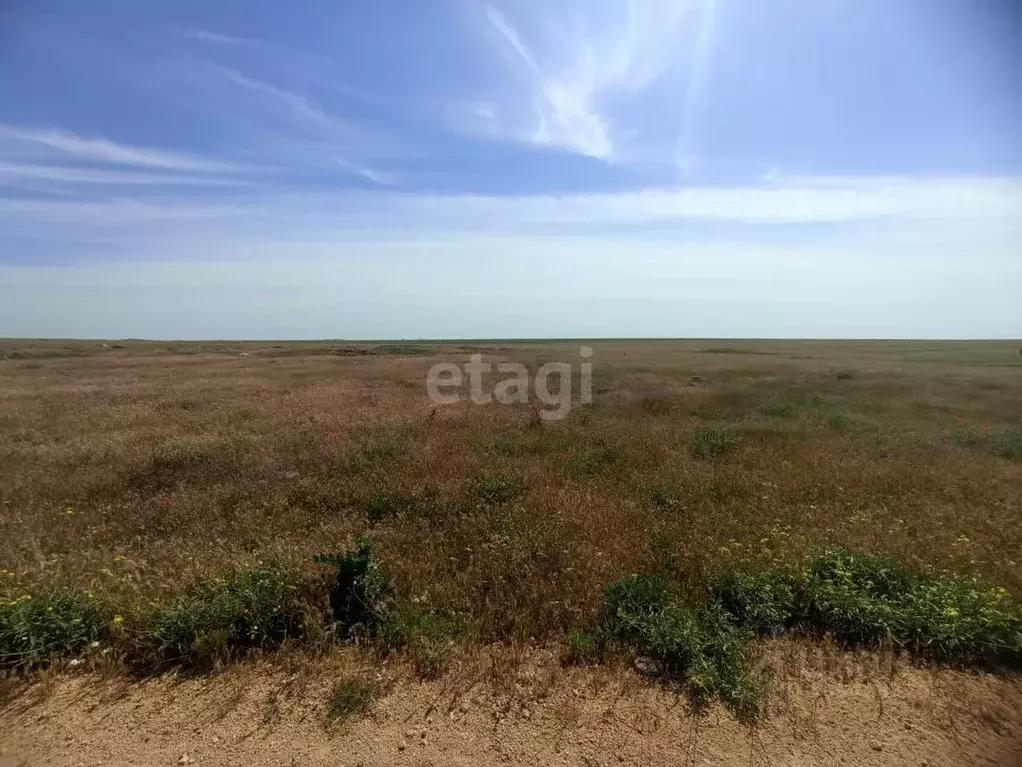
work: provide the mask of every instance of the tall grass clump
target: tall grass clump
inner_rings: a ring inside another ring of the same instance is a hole
[[[0,667],[36,668],[56,659],[77,655],[88,648],[90,644],[105,639],[111,626],[111,618],[103,607],[83,594],[70,591],[53,591],[44,593],[24,594],[0,601]]]
[[[342,725],[354,717],[366,714],[372,709],[381,693],[381,686],[373,681],[356,677],[339,681],[333,685],[327,700],[326,713],[327,724],[334,726]]]
[[[412,608],[405,608],[394,611],[382,632],[385,644],[408,653],[417,673],[422,677],[429,679],[438,678],[446,669],[450,662],[461,627],[456,616],[439,611],[428,611]]]
[[[291,640],[306,640],[314,635],[322,623],[323,611],[316,603],[313,583],[293,567],[276,563],[263,563],[197,584],[179,597],[160,606],[142,619],[133,653],[138,662],[150,668],[171,665],[197,669],[209,669],[248,650],[259,648],[276,648]]]

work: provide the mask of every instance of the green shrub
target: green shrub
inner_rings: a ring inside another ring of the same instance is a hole
[[[841,369],[836,372],[835,376],[837,380],[851,380],[855,378],[858,374],[856,370],[852,369]]]
[[[103,608],[83,594],[69,591],[55,591],[47,593],[27,594],[0,601],[0,667],[36,667],[60,657],[72,656],[86,649],[92,642],[104,640],[111,625],[109,616]]]
[[[761,633],[770,633],[788,625],[795,611],[795,579],[789,575],[769,570],[757,571],[745,571],[733,569],[724,573],[715,585],[713,590],[716,601],[721,611],[735,623]]]
[[[1002,589],[992,588],[973,580],[920,575],[881,558],[835,549],[816,556],[802,572],[790,575],[772,572],[730,571],[714,587],[715,598],[723,611],[738,624],[762,632],[783,626],[791,630],[830,634],[843,643],[868,646],[886,642],[945,660],[960,662],[985,658],[1022,659],[1022,607]]]
[[[206,669],[230,659],[240,652],[256,648],[276,648],[288,641],[306,639],[315,633],[317,624],[322,620],[322,610],[315,605],[312,583],[293,567],[275,563],[260,564],[200,583],[179,597],[158,607],[142,619],[134,654],[139,662],[149,666],[178,664],[189,668]]]
[[[314,558],[317,562],[334,566],[338,572],[330,591],[330,604],[336,630],[352,638],[374,632],[379,625],[388,619],[391,609],[393,588],[379,560],[373,539],[364,535],[357,543],[356,548],[342,554],[319,555]]]
[[[498,505],[512,502],[521,497],[524,493],[525,488],[523,483],[516,477],[504,474],[479,476],[471,485],[468,492],[469,497],[479,505],[488,506]]]
[[[425,678],[438,678],[448,666],[460,628],[458,621],[454,616],[440,612],[411,609],[397,610],[391,617],[384,631],[384,639],[389,646],[408,651],[418,674]]]
[[[372,681],[361,678],[351,678],[335,683],[332,687],[328,698],[326,713],[327,723],[331,725],[342,725],[352,718],[370,712],[381,692],[380,685]]]
[[[1000,457],[1010,460],[1022,460],[1022,427],[1007,427],[997,429],[991,432],[987,441],[991,452]]]
[[[791,417],[795,411],[794,405],[776,397],[772,397],[762,402],[757,408],[758,412],[769,417]]]
[[[684,681],[695,704],[702,707],[713,694],[718,694],[727,706],[741,718],[755,718],[759,713],[761,694],[760,684],[750,674],[748,668],[748,634],[728,621],[725,615],[712,607],[690,609],[666,582],[656,576],[636,575],[612,583],[605,589],[603,618],[600,631],[656,661],[666,677]]]
[[[730,425],[724,426],[711,426],[698,428],[695,432],[690,450],[694,458],[705,459],[720,457],[733,449],[743,441],[742,435],[738,428]]]

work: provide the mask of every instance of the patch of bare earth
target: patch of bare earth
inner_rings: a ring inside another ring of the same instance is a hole
[[[1022,763],[1022,681],[1013,678],[892,666],[889,675],[806,668],[780,675],[770,696],[770,715],[755,728],[741,724],[720,708],[695,716],[680,696],[624,670],[561,669],[553,656],[535,655],[518,664],[513,676],[487,680],[485,674],[457,673],[436,682],[420,682],[396,670],[386,693],[367,716],[333,729],[325,726],[325,703],[330,686],[352,659],[336,658],[315,661],[297,671],[253,662],[211,678],[161,678],[142,683],[88,677],[55,677],[22,693],[0,713],[0,765],[292,765],[732,765],[1017,765]]]

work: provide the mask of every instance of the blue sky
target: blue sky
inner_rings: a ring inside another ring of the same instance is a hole
[[[10,0],[0,10],[0,336],[235,338],[530,337],[553,336],[1022,337],[1022,11],[1013,0],[388,0],[376,3],[231,1],[155,3]]]

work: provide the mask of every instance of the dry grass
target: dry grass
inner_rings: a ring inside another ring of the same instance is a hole
[[[1017,343],[595,341],[593,402],[561,422],[537,423],[531,406],[453,406],[436,410],[425,396],[425,371],[440,359],[464,362],[472,351],[536,366],[550,360],[577,361],[578,343],[382,344],[2,342],[0,365],[0,557],[5,596],[67,586],[91,592],[130,618],[225,570],[271,559],[313,569],[312,555],[345,550],[363,533],[373,533],[402,603],[455,616],[474,640],[535,644],[559,640],[597,619],[604,585],[633,572],[659,572],[688,594],[703,598],[712,579],[726,567],[791,563],[828,546],[888,556],[916,569],[979,575],[1022,595],[1022,467],[1017,449],[1022,401]]]

